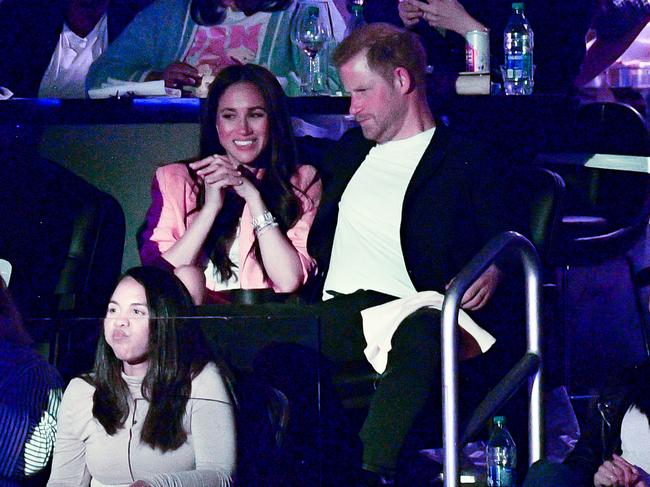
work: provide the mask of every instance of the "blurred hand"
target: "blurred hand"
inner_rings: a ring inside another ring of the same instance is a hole
[[[130,487],[152,487],[151,484],[142,480],[137,480],[130,485]]]
[[[645,481],[641,476],[644,472],[617,455],[613,455],[612,459],[604,462],[599,468],[594,477],[594,487],[641,487],[646,485],[647,475]]]
[[[483,273],[467,290],[463,296],[461,302],[461,307],[466,310],[474,311],[480,309],[486,305],[494,293],[501,278],[501,271],[492,263]],[[448,290],[453,280],[445,286]]]
[[[410,28],[417,24],[422,17],[423,12],[419,7],[415,6],[411,3],[404,0],[399,0],[398,7],[398,12],[401,19],[405,27]]]
[[[165,82],[165,86],[171,88],[180,88],[184,86],[199,86],[201,82],[201,77],[196,68],[186,63],[176,61],[168,66],[162,73],[162,78]]]
[[[457,0],[404,0],[403,2],[421,11],[420,17],[424,19],[431,26],[435,28],[441,28],[456,32],[463,36],[468,32],[472,30],[485,30],[485,26],[473,18]]]

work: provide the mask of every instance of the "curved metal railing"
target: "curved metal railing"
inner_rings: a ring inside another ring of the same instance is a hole
[[[441,331],[442,345],[442,395],[443,405],[444,487],[458,486],[459,470],[459,435],[458,431],[457,382],[458,349],[456,329],[461,298],[474,281],[498,258],[506,252],[513,252],[522,261],[525,275],[527,332],[527,351],[518,366],[523,367],[525,376],[531,376],[529,393],[530,403],[528,424],[529,462],[532,463],[542,457],[543,443],[542,436],[543,414],[541,395],[542,372],[541,363],[540,292],[540,264],[538,255],[532,243],[517,232],[506,232],[493,238],[481,250],[463,269],[455,278],[446,293],[442,309]],[[521,369],[517,374],[521,376]]]

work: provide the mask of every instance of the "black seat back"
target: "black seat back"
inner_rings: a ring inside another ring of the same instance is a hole
[[[508,186],[509,190],[507,195],[509,207],[514,214],[515,220],[524,226],[521,230],[535,246],[537,250],[543,265],[548,268],[552,266],[560,239],[560,225],[564,207],[565,187],[563,179],[553,171],[535,166],[522,166],[514,169],[509,177]]]

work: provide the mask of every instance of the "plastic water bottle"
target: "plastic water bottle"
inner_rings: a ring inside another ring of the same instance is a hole
[[[496,416],[493,420],[493,428],[486,449],[487,477],[487,487],[515,487],[516,463],[516,446],[512,437],[506,428],[505,423],[505,417],[501,416]]]
[[[346,38],[352,31],[366,23],[363,16],[363,0],[352,0],[351,5],[351,15],[346,25],[345,34]]]
[[[534,66],[533,61],[534,35],[529,23],[524,14],[524,3],[517,2],[512,4],[512,12],[504,32],[504,46],[505,60],[503,69],[504,89],[506,95],[529,95],[533,93],[534,79]]]

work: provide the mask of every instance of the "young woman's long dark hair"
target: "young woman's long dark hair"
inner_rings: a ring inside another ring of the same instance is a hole
[[[197,321],[185,318],[193,314],[193,306],[191,298],[181,281],[172,274],[153,267],[136,267],[127,271],[119,281],[129,276],[144,287],[150,316],[149,333],[149,366],[142,385],[142,394],[150,403],[142,431],[141,441],[164,452],[179,448],[188,439],[182,423],[185,410],[191,391],[191,381],[213,358]],[[129,394],[128,387],[122,376],[122,362],[117,358],[101,332],[96,355],[94,375],[85,378],[95,387],[93,399],[93,414],[110,436],[123,427],[129,412],[128,400]]]
[[[258,188],[265,203],[279,224],[280,229],[285,232],[295,224],[301,216],[302,207],[290,180],[297,167],[297,152],[285,95],[276,78],[265,68],[252,64],[229,66],[220,71],[212,84],[207,103],[207,108],[202,125],[202,158],[214,154],[224,154],[215,125],[219,100],[228,87],[240,82],[249,82],[256,86],[265,102],[269,124],[269,134],[267,146],[254,165],[266,169],[261,180],[251,179]],[[232,191],[226,191],[224,204],[214,223],[203,249],[214,265],[221,279],[225,281],[233,275],[233,265],[228,255],[229,244],[233,241],[242,212],[244,201]],[[262,264],[260,248],[256,240],[252,250],[258,262]],[[204,187],[200,189],[197,212],[204,200]],[[195,175],[190,168],[190,174]],[[266,278],[266,273],[262,266]]]

